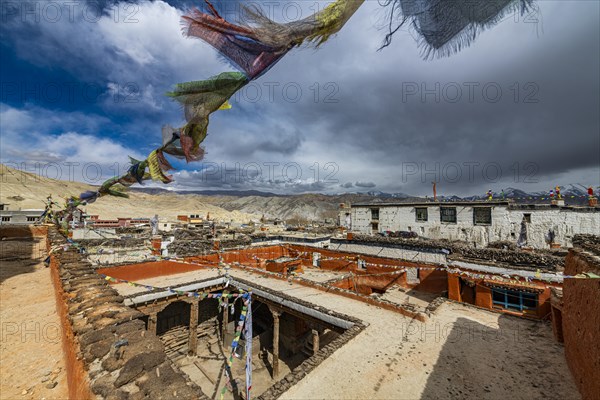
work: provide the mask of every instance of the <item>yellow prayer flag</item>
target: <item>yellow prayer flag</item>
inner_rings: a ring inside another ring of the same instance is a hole
[[[232,108],[232,105],[226,100],[219,108],[218,110],[227,110]]]

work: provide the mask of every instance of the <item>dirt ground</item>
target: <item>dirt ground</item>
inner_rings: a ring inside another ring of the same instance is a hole
[[[0,312],[1,335],[0,348],[0,399],[68,399],[68,391],[61,339],[60,321],[56,311],[55,296],[49,269],[44,266],[43,261],[45,257],[44,242],[33,238],[25,240],[3,240],[0,244]]]

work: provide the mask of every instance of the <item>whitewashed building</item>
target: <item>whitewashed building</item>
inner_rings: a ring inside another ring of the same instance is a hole
[[[0,208],[0,225],[27,225],[36,223],[40,218],[44,212],[44,209],[17,210],[8,210],[5,204],[2,204],[3,207]]]
[[[403,231],[415,232],[419,237],[435,239],[462,240],[476,247],[486,247],[490,242],[501,241],[515,242],[524,238],[522,232],[525,231],[525,241],[522,245],[534,248],[549,248],[553,242],[555,246],[570,247],[573,234],[600,234],[600,207],[582,207],[558,205],[542,205],[516,204],[509,201],[476,201],[467,202],[374,203],[356,204],[341,207],[339,217],[340,224],[351,232],[366,234]]]

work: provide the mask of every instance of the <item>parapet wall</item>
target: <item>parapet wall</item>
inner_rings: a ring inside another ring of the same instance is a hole
[[[486,248],[474,248],[463,242],[456,241],[417,239],[409,239],[362,235],[353,235],[353,240],[346,240],[332,239],[332,248],[339,250],[352,251],[367,254],[376,254],[382,256],[421,262],[444,264],[447,258],[470,260],[484,260],[491,261],[497,264],[503,264],[522,269],[534,271],[540,269],[547,271],[557,271],[562,270],[564,263],[564,258],[561,254],[548,251],[537,251],[533,252],[510,249]]]
[[[2,229],[0,229],[0,239],[13,237],[16,238],[45,237],[47,236],[48,230],[48,225],[2,225]]]
[[[600,399],[600,278],[569,278],[564,280],[563,289],[562,332],[563,333],[566,359],[575,381],[584,400]],[[571,249],[566,259],[565,275],[575,275],[589,273],[600,275],[600,258],[593,252],[600,242],[600,238],[596,237],[595,241],[586,240],[594,248],[588,248],[585,243],[580,241],[586,248]]]
[[[123,298],[102,279],[74,248],[68,247],[65,238],[54,228],[50,228],[48,234],[48,245],[55,248],[51,256],[50,266],[57,297],[57,306],[63,326],[63,342],[69,386],[69,398],[76,399],[100,398],[104,399],[143,398],[201,399],[207,398],[198,387],[176,371],[167,357],[162,342],[155,336],[148,333],[142,320],[143,314],[123,304]]]

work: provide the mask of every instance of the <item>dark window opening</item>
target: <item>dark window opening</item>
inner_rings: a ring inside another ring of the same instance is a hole
[[[531,223],[531,213],[525,213],[523,217],[526,223]]]
[[[377,231],[379,230],[378,223],[372,223],[372,229],[373,231]]]
[[[456,208],[454,207],[441,207],[440,210],[440,214],[441,222],[450,223],[456,223],[457,221],[457,215]]]
[[[428,209],[425,207],[421,208],[415,208],[416,216],[416,221],[421,222],[426,222],[428,219]]]
[[[1,222],[8,222],[12,219],[11,218],[10,216],[3,216],[1,220],[3,221]]]
[[[491,225],[492,221],[491,208],[489,207],[477,207],[473,209],[473,216],[474,224],[477,225]]]
[[[27,217],[27,222],[32,222],[37,221],[38,218],[36,217]]]
[[[493,304],[504,309],[522,311],[531,310],[536,311],[538,304],[537,294],[506,289],[494,288],[492,290]]]
[[[374,220],[379,220],[379,208],[373,208],[369,211],[371,211],[371,219]]]

